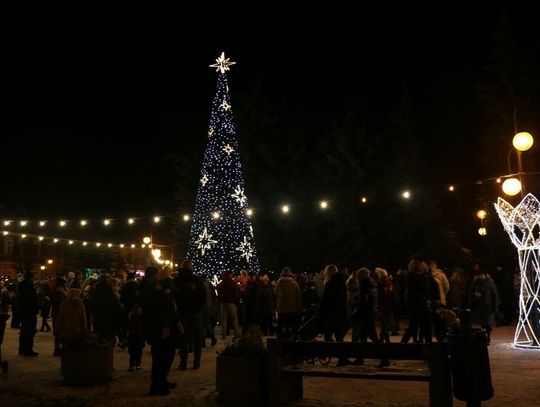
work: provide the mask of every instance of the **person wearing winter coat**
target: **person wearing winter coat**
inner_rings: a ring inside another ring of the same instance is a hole
[[[215,334],[215,327],[217,320],[217,314],[216,310],[217,304],[217,295],[215,291],[214,287],[208,278],[203,278],[203,284],[206,294],[205,298],[205,302],[203,312],[203,324],[202,347],[206,347],[206,338],[211,338],[211,346],[215,346],[217,344],[217,340]]]
[[[427,265],[420,256],[414,256],[410,262],[408,267],[407,282],[407,299],[409,318],[409,325],[402,338],[401,342],[406,343],[412,338],[414,343],[419,342],[431,343],[432,339],[432,331],[430,307],[433,302],[439,301],[439,288],[437,283],[432,277]]]
[[[488,338],[488,344],[489,344],[492,328],[495,323],[495,318],[498,307],[498,299],[497,290],[494,282],[490,275],[483,271],[479,271],[481,272],[473,278],[469,298],[469,303],[472,313],[472,321],[482,326],[486,331]]]
[[[55,280],[54,286],[51,288],[54,288],[51,297],[51,315],[53,324],[54,346],[54,351],[53,356],[57,357],[61,355],[61,340],[57,333],[55,326],[56,326],[56,321],[61,305],[65,301],[67,294],[66,286],[67,284],[66,280],[62,277],[58,276]]]
[[[264,335],[274,335],[274,330],[273,325],[275,310],[275,299],[274,295],[273,288],[270,283],[269,277],[266,274],[260,277],[261,286],[260,291],[260,321],[261,329]]]
[[[437,262],[434,260],[429,261],[429,270],[430,268],[432,278],[438,283],[439,293],[439,300],[441,304],[446,305],[447,303],[447,298],[450,288],[449,280],[446,275],[442,270],[438,268]]]
[[[34,274],[31,272],[25,272],[24,276],[24,280],[17,285],[17,305],[19,313],[20,323],[21,324],[19,342],[19,354],[27,356],[36,356],[39,354],[33,350],[34,342],[34,337],[36,332],[37,322],[37,316],[39,312],[39,304],[37,294],[34,285]]]
[[[397,324],[393,319],[395,318],[397,305],[397,295],[395,291],[393,283],[389,277],[387,271],[381,268],[376,268],[375,272],[377,276],[377,282],[378,302],[377,300],[379,319],[381,327],[380,336],[380,340],[387,343],[390,342],[389,332],[391,331],[391,323]]]
[[[127,346],[129,354],[129,371],[139,370],[141,365],[143,349],[145,345],[144,332],[143,316],[141,307],[137,304],[133,304],[128,315],[128,323]]]
[[[151,346],[152,363],[151,374],[150,394],[164,396],[169,394],[171,389],[176,387],[176,383],[167,381],[167,376],[175,356],[175,347],[180,330],[179,323],[174,306],[174,301],[171,295],[165,292],[159,279],[159,271],[155,266],[150,266],[145,269],[145,275],[140,285],[140,296],[143,320],[143,326],[145,339]]]
[[[337,342],[342,342],[347,331],[348,325],[347,321],[348,313],[346,277],[343,273],[339,272],[336,265],[331,264],[325,267],[325,283],[324,290],[319,307],[319,315],[321,319],[322,328],[324,336],[324,340],[329,342],[333,341],[333,335]],[[348,363],[347,358],[340,358],[337,365],[343,365]]]
[[[50,315],[51,305],[50,292],[50,288],[49,281],[45,280],[39,287],[37,292],[38,296],[38,300],[40,308],[40,313],[42,320],[40,331],[43,332],[46,330],[48,332],[52,329],[48,323],[48,319]]]
[[[325,272],[325,285],[323,295],[320,302],[319,309],[324,335],[325,341],[332,341],[332,336],[334,336],[336,341],[343,341],[347,328],[348,307],[347,302],[347,297],[346,276],[338,271],[338,267],[332,264],[326,267]]]
[[[96,337],[99,342],[105,342],[114,344],[116,341],[116,335],[119,333],[122,309],[119,298],[115,293],[112,286],[105,276],[101,276],[99,281],[96,283],[89,299],[94,330]]]
[[[77,288],[71,288],[67,290],[66,298],[61,305],[55,320],[55,330],[56,334],[61,341],[63,349],[70,346],[79,344],[86,333],[86,311],[82,299],[80,298],[81,290]]]
[[[193,348],[194,359],[193,362],[193,369],[200,369],[202,340],[204,333],[204,321],[203,314],[206,303],[206,290],[202,280],[194,272],[192,262],[185,259],[182,263],[177,276],[174,280],[174,284],[176,288],[176,293],[175,298],[178,317],[184,329],[184,333],[180,338],[180,364],[179,369],[184,370],[187,368],[188,349]]]
[[[222,339],[226,339],[228,332],[228,322],[230,318],[234,332],[234,337],[240,337],[240,332],[238,322],[238,308],[240,297],[240,289],[234,280],[230,272],[224,272],[222,276],[222,280],[217,287],[218,301],[221,305],[222,329]]]
[[[281,339],[287,339],[298,324],[302,310],[301,291],[299,286],[293,277],[290,267],[286,266],[283,269],[274,290],[276,300],[278,316],[277,329],[277,336]]]

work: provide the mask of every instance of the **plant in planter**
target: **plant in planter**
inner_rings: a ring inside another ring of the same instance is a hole
[[[263,338],[262,332],[259,327],[255,325],[251,325],[240,337],[230,342],[219,352],[216,361],[216,389],[222,401],[233,403],[256,403],[262,401],[267,394],[267,357],[265,344]]]
[[[114,344],[110,343],[104,343],[96,340],[95,336],[91,334],[87,334],[70,343],[65,345],[62,349],[61,358],[61,373],[64,379],[64,384],[79,385],[89,385],[106,383],[111,380],[113,367],[113,352]]]

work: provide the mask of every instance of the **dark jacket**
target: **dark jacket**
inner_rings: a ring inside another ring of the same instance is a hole
[[[239,301],[239,288],[237,284],[233,280],[231,275],[227,273],[224,274],[222,282],[217,286],[218,297],[219,303],[233,303],[238,305]]]
[[[339,317],[346,317],[348,312],[346,279],[344,274],[338,272],[332,276],[330,280],[325,284],[323,296],[322,296],[319,308],[319,313],[322,315],[333,315]]]
[[[143,317],[144,335],[147,342],[151,343],[160,339],[165,328],[169,328],[173,337],[177,332],[178,320],[176,316],[176,312],[173,300],[170,295],[166,295],[163,291],[158,289],[156,284],[150,282],[144,277],[140,285],[140,301],[142,309]]]
[[[426,272],[421,274],[416,272],[409,272],[407,276],[407,303],[410,310],[418,312],[429,312],[427,301],[434,301],[439,300],[439,291],[438,284],[432,277],[430,272]]]
[[[199,277],[195,275],[188,269],[180,269],[178,276],[174,279],[174,284],[176,288],[176,293],[175,297],[178,315],[183,316],[201,313],[204,311],[206,302],[206,290],[202,281]]]
[[[470,305],[473,315],[473,321],[483,326],[489,326],[495,324],[495,317],[498,306],[498,301],[497,290],[493,280],[488,274],[483,273],[474,278],[471,288],[470,295]]]
[[[123,311],[127,316],[132,309],[134,305],[139,303],[139,284],[134,280],[128,280],[125,284],[120,291],[120,299],[123,306]]]
[[[33,316],[39,314],[39,303],[38,298],[33,282],[27,280],[23,280],[18,284],[17,289],[17,304],[18,310],[20,315],[25,316]]]

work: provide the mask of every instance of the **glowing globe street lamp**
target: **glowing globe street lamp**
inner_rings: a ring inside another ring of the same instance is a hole
[[[522,191],[522,184],[520,180],[516,178],[507,178],[502,184],[502,189],[505,194],[509,196],[514,196],[518,194]]]
[[[527,132],[517,132],[513,138],[512,143],[517,155],[517,160],[518,168],[517,177],[512,177],[508,178],[503,182],[502,187],[504,193],[509,196],[514,196],[520,193],[523,198],[524,182],[522,176],[523,174],[521,153],[528,150],[532,147],[534,140],[531,134]],[[513,149],[509,149],[507,158],[509,174],[511,172],[510,156]]]
[[[513,141],[512,142],[515,149],[521,152],[529,150],[532,146],[534,142],[534,140],[531,134],[527,132],[519,132],[513,137]]]

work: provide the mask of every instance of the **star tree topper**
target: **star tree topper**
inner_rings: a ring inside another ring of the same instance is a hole
[[[222,52],[220,56],[216,59],[216,63],[209,66],[216,68],[216,72],[219,71],[222,73],[224,73],[229,70],[230,70],[230,66],[231,66],[237,63],[235,62],[230,61],[230,58],[225,58],[224,52]]]
[[[212,240],[212,235],[208,233],[207,228],[205,227],[202,234],[199,235],[199,239],[194,242],[198,245],[197,247],[200,251],[201,249],[201,253],[204,257],[205,250],[213,248],[210,246],[218,242],[216,240]]]

